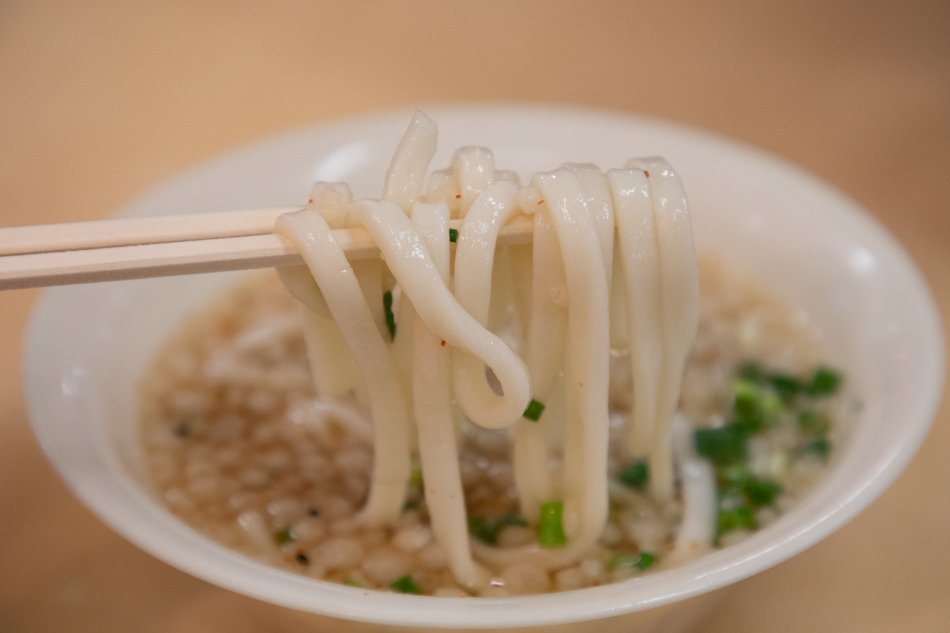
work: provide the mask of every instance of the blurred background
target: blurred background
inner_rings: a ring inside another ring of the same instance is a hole
[[[950,4],[944,0],[875,1],[565,2],[268,2],[0,0],[0,226],[101,218],[178,171],[252,140],[323,120],[432,103],[496,101],[563,103],[652,116],[709,130],[759,146],[802,166],[857,199],[912,252],[947,315],[950,303]],[[0,631],[279,631],[257,604],[186,576],[126,544],[74,501],[46,462],[27,427],[20,372],[21,334],[38,291],[0,292]],[[708,633],[945,631],[950,618],[950,521],[949,411],[945,402],[926,446],[902,478],[879,502],[831,538],[793,560],[739,585],[702,629]]]

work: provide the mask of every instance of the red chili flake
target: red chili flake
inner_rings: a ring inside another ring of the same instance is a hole
[[[460,194],[456,194],[455,197],[457,199],[461,199],[462,197],[462,195]]]
[[[544,202],[544,200],[542,199],[537,202],[537,205],[542,205]]]
[[[440,342],[440,346],[445,347],[447,344],[446,340],[442,339]]]
[[[308,204],[312,204],[314,201],[312,197],[310,198],[308,198]]]
[[[648,179],[650,176],[650,172],[647,170],[643,170],[643,172]]]

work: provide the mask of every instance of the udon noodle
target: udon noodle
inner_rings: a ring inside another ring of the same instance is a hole
[[[307,266],[277,269],[282,282],[303,307],[303,335],[318,407],[361,441],[372,443],[372,463],[364,502],[352,520],[362,530],[390,530],[399,525],[419,473],[432,535],[458,587],[474,595],[491,595],[501,569],[521,566],[551,574],[581,563],[610,530],[611,499],[647,499],[653,508],[677,508],[663,564],[693,557],[716,546],[723,532],[722,483],[731,462],[716,459],[717,435],[704,444],[679,401],[699,318],[698,270],[685,191],[676,170],[661,157],[635,159],[605,172],[592,164],[567,164],[521,183],[515,173],[496,169],[492,152],[476,146],[458,149],[448,169],[428,173],[438,137],[435,122],[417,112],[399,145],[386,174],[381,200],[355,199],[345,183],[316,183],[306,209],[280,217],[275,229],[298,248]],[[471,425],[509,438],[516,513],[492,519],[495,530],[506,525],[539,531],[537,540],[504,547],[494,537],[475,539],[460,454]],[[335,229],[363,227],[377,244],[382,258],[350,262],[333,237]],[[506,224],[526,216],[532,225],[531,243],[499,247],[499,235]],[[779,382],[757,369],[741,379],[768,396]],[[616,463],[636,465],[632,489],[616,482]],[[642,545],[634,566],[646,570],[654,557]],[[744,480],[743,495],[774,494],[748,483]],[[416,592],[408,574],[395,589]],[[244,514],[242,527],[253,532],[255,519]]]

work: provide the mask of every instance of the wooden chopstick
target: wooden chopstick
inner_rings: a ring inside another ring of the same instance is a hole
[[[266,209],[260,210],[113,220],[0,229],[0,290],[257,268],[302,264],[302,258],[288,241],[271,232],[277,215],[295,209]],[[366,259],[380,256],[378,247],[366,231],[360,228],[336,229],[333,235],[350,260]],[[530,242],[532,225],[531,217],[523,216],[514,219],[505,226],[499,237],[499,244],[510,245]],[[451,227],[458,228],[460,220],[452,220]]]
[[[5,228],[0,229],[0,256],[23,254],[170,242],[264,234],[271,232],[277,217],[283,213],[294,211],[299,207],[263,209],[117,219]]]

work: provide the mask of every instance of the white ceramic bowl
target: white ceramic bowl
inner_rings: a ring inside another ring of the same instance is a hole
[[[614,585],[555,595],[486,600],[434,598],[377,593],[315,581],[266,567],[207,540],[169,514],[141,483],[136,458],[136,385],[146,363],[181,318],[236,275],[208,275],[61,288],[46,293],[35,310],[28,333],[25,366],[28,404],[35,431],[51,460],[79,497],[119,533],[160,559],[214,584],[312,616],[333,630],[343,630],[342,620],[403,627],[584,630],[583,623],[603,619],[596,630],[642,630],[662,622],[665,631],[687,623],[701,596],[779,563],[826,536],[874,500],[908,463],[925,434],[938,401],[943,375],[942,339],[935,307],[917,270],[894,240],[850,200],[808,175],[761,152],[700,132],[623,115],[548,107],[472,106],[431,108],[428,113],[440,123],[440,149],[433,165],[445,165],[455,147],[472,143],[494,148],[499,167],[528,172],[553,168],[563,161],[593,161],[605,167],[620,165],[628,156],[662,154],[680,169],[691,198],[698,249],[723,253],[736,263],[751,268],[785,298],[804,309],[825,334],[828,354],[847,373],[848,387],[865,405],[847,432],[823,483],[802,503],[779,521],[741,543],[683,566]],[[407,111],[350,121],[329,123],[265,141],[194,169],[148,193],[125,211],[137,215],[292,205],[304,199],[313,180],[346,180],[360,196],[378,196],[386,164],[411,113]]]

